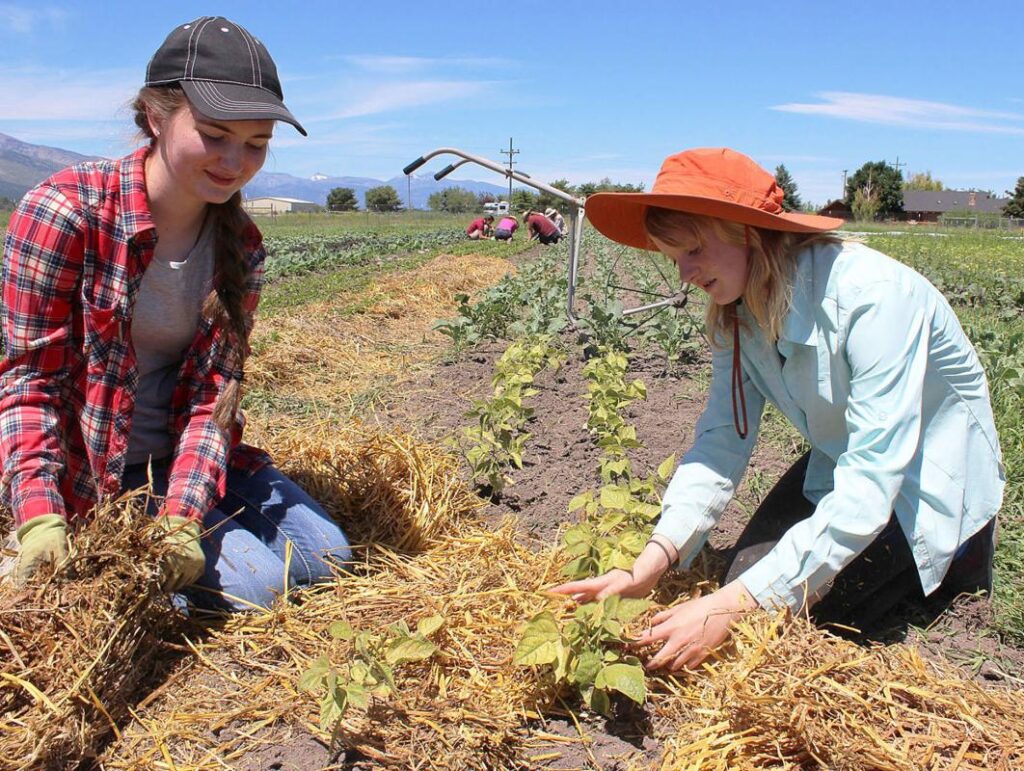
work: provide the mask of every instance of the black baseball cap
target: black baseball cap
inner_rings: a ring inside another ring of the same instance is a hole
[[[145,85],[151,87],[179,84],[195,109],[205,117],[217,120],[280,120],[292,124],[304,137],[307,132],[283,103],[283,95],[275,64],[265,46],[241,26],[223,17],[204,16],[174,28],[147,65]]]

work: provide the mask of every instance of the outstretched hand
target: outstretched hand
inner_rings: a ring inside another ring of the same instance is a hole
[[[616,595],[629,598],[645,597],[657,581],[658,575],[645,581],[638,581],[631,571],[617,568],[596,577],[568,582],[550,589],[551,593],[569,595],[576,603],[583,603],[602,600],[609,596]]]
[[[732,624],[746,613],[757,607],[757,603],[738,579],[710,594],[681,604],[653,616],[651,628],[638,638],[636,645],[647,645],[661,641],[664,645],[646,665],[648,669],[663,669],[674,671],[685,668],[694,669],[730,637]]]

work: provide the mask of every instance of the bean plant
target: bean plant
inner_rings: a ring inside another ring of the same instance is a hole
[[[320,725],[322,730],[335,733],[340,720],[350,708],[367,709],[371,698],[385,699],[396,691],[394,672],[397,667],[430,658],[438,648],[429,638],[443,626],[444,620],[439,616],[432,616],[420,620],[413,631],[403,620],[391,625],[381,632],[356,631],[347,621],[337,621],[330,626],[329,633],[332,639],[350,643],[352,650],[351,658],[336,666],[325,654],[300,675],[298,683],[300,689],[320,695]]]
[[[649,603],[643,600],[623,599],[614,595],[600,602],[587,603],[578,607],[572,620],[561,627],[552,613],[545,611],[533,617],[527,624],[514,656],[514,662],[521,665],[543,667],[552,687],[573,689],[587,707],[603,715],[611,716],[613,694],[618,693],[641,705],[646,701],[647,694],[644,669],[638,658],[624,651],[627,641],[625,626],[648,609]]]

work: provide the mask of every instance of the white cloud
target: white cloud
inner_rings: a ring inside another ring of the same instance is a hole
[[[32,33],[38,26],[52,26],[62,24],[68,17],[68,13],[62,9],[50,8],[27,7],[4,3],[0,3],[0,32],[6,32],[21,35]]]
[[[19,68],[0,68],[0,119],[11,120],[108,120],[127,115],[126,106],[139,86],[138,73],[117,70],[81,72]]]
[[[316,120],[349,118],[367,116],[397,110],[468,99],[482,94],[489,88],[494,87],[493,83],[482,81],[409,81],[407,82],[380,84],[338,112],[330,115],[321,117]]]
[[[881,95],[849,92],[830,91],[817,94],[822,101],[818,103],[791,103],[773,106],[773,110],[796,113],[818,115],[867,123],[979,133],[1024,134],[1024,125],[1013,125],[1024,122],[1024,114],[971,108],[945,103]]]

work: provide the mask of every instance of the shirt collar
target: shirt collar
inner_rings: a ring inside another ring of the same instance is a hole
[[[780,340],[803,345],[813,345],[816,339],[818,326],[814,316],[815,307],[813,289],[814,283],[812,250],[805,249],[798,255],[793,275],[792,295],[790,307],[782,326]]]
[[[145,160],[151,149],[148,144],[122,159],[120,169],[120,191],[121,209],[120,214],[123,231],[129,240],[154,240],[155,233],[146,190],[145,169]]]

